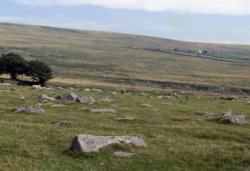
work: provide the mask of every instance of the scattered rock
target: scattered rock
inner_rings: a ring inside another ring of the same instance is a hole
[[[60,104],[55,104],[51,105],[51,107],[64,107],[66,105]]]
[[[117,118],[114,120],[121,121],[134,121],[134,118],[132,117],[124,117],[122,118]]]
[[[27,105],[16,108],[16,112],[19,113],[30,113],[43,114],[46,112],[44,111],[46,110],[42,109],[41,105],[37,104],[35,105]]]
[[[96,136],[84,134],[79,135],[75,136],[71,144],[70,149],[72,151],[78,151],[86,153],[93,152],[98,152],[102,149],[106,147],[107,147],[118,144],[129,145],[133,145],[137,147],[147,147],[147,146],[143,139],[137,137],[131,136]]]
[[[116,95],[119,94],[115,91],[114,91],[109,92],[113,95]]]
[[[26,99],[25,96],[21,95],[17,97],[17,98],[21,100],[25,100]]]
[[[112,103],[113,101],[113,100],[107,97],[101,99],[99,99],[98,102],[107,103]]]
[[[86,92],[90,92],[92,90],[89,88],[85,88],[84,91]]]
[[[101,93],[103,92],[103,90],[94,88],[91,89],[92,92]]]
[[[96,102],[94,98],[86,96],[82,97],[78,97],[76,100],[76,102],[77,102],[85,104],[94,104]]]
[[[247,123],[247,116],[245,115],[234,115],[232,114],[232,110],[228,110],[230,111],[225,112],[222,118],[219,119],[220,122],[228,124],[238,124],[242,125]]]
[[[116,151],[118,152],[114,152],[114,155],[120,157],[126,158],[130,158],[134,156],[134,153],[130,153],[121,151]]]
[[[35,89],[40,89],[41,87],[41,85],[32,85],[32,87],[30,88]]]
[[[78,98],[79,100],[79,96],[77,94],[73,93],[69,93],[67,94],[66,94],[56,97],[56,99],[66,101],[75,102]]]
[[[142,107],[152,108],[152,106],[148,104],[142,104]]]
[[[116,110],[111,108],[103,108],[101,109],[91,109],[90,112],[93,113],[116,113]]]
[[[64,90],[64,88],[60,87],[56,87],[60,90]]]
[[[248,100],[247,105],[250,105],[250,101],[249,102]]]
[[[62,120],[58,121],[55,123],[59,126],[68,126],[72,123],[70,121],[66,120]]]
[[[121,89],[120,92],[122,94],[126,94],[127,92],[127,90],[125,89]]]
[[[56,99],[52,97],[50,97],[46,95],[43,94],[39,96],[39,99],[42,100],[46,100],[55,101]]]
[[[50,91],[55,90],[53,88],[41,87],[41,85],[34,85],[30,88],[36,90],[43,90]]]
[[[172,100],[176,100],[178,98],[175,96],[159,96],[156,98],[161,99],[165,99]]]

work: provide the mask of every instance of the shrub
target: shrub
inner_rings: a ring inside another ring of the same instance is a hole
[[[28,64],[25,60],[25,59],[18,55],[16,54],[11,53],[3,55],[2,55],[0,59],[0,74],[10,74],[11,78],[12,79],[16,80],[17,79],[17,75],[21,75],[26,73],[28,70]]]
[[[54,78],[53,77],[52,71],[50,67],[46,64],[42,62],[38,61],[34,60],[36,61],[30,61],[29,64],[29,69],[27,75],[32,77],[35,81],[38,81],[40,85],[44,86],[47,80],[48,81],[50,79]]]

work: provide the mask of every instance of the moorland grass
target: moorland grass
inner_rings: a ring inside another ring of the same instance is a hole
[[[82,89],[73,91],[80,95],[92,96],[96,99],[108,96],[115,101],[111,104],[98,103],[91,105],[64,103],[66,107],[58,108],[53,108],[49,105],[61,102],[42,102],[46,111],[46,115],[41,115],[21,113],[15,113],[12,109],[21,105],[38,103],[38,95],[42,94],[46,94],[53,97],[64,93],[71,92],[70,90],[39,91],[30,89],[30,87],[13,86],[9,87],[4,86],[0,86],[1,95],[0,100],[0,170],[36,171],[61,170],[140,170],[225,170],[248,170],[250,166],[250,130],[249,123],[246,125],[226,125],[216,122],[222,113],[230,108],[237,114],[245,114],[249,117],[249,112],[250,106],[246,104],[249,99],[242,99],[238,101],[215,100],[215,96],[183,94],[178,100],[157,99],[157,94],[151,93],[152,98],[140,96],[138,92],[134,91],[123,95],[112,95],[107,89],[103,93],[85,92]],[[136,154],[132,159],[126,159],[117,157],[112,154],[112,150],[108,150],[97,153],[83,154],[70,152],[68,149],[73,138],[77,134],[110,135],[130,135],[142,137],[148,145],[148,148],[142,149],[128,149]],[[119,112],[116,114],[94,114],[89,112],[90,109],[100,107],[114,107]],[[73,123],[67,127],[61,127],[53,123],[59,120],[69,120]],[[116,117],[122,117],[129,116],[136,118],[134,121],[126,121],[120,122],[115,120]],[[208,111],[216,113],[213,117],[204,117],[198,113]],[[26,96],[26,100],[21,100],[17,99],[18,94]],[[153,106],[152,108],[141,107],[144,102]],[[174,105],[168,105],[165,103],[171,103]]]
[[[56,77],[65,78],[69,78],[77,80],[85,80],[83,79],[96,80],[106,78],[125,78],[164,81],[183,82],[202,84],[215,84],[221,86],[227,85],[227,86],[250,87],[250,69],[249,65],[250,49],[248,45],[222,45],[184,42],[165,39],[113,33],[72,30],[45,27],[21,25],[5,24],[0,24],[0,53],[13,50],[19,53],[28,60],[35,59],[48,63],[52,68]],[[216,60],[213,60],[200,57],[181,56],[179,55],[162,53],[145,50],[145,48],[159,48],[169,50],[173,50],[174,48],[195,50],[202,49],[208,49],[214,52]]]

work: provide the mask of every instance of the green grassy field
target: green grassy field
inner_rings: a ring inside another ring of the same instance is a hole
[[[238,170],[249,170],[250,166],[250,125],[225,125],[217,122],[217,120],[224,112],[230,108],[238,114],[245,114],[249,117],[250,105],[246,105],[249,99],[242,99],[239,101],[233,101],[215,100],[215,96],[200,96],[189,94],[184,94],[176,100],[157,99],[157,96],[162,94],[151,93],[152,98],[140,96],[138,91],[123,95],[113,95],[107,90],[102,93],[85,92],[81,89],[74,92],[80,95],[92,96],[96,99],[107,96],[114,99],[114,103],[110,104],[97,103],[92,105],[76,104],[64,103],[66,107],[60,108],[52,108],[50,104],[57,104],[61,102],[43,102],[43,107],[47,113],[43,115],[20,113],[15,113],[12,109],[24,104],[33,104],[38,103],[38,95],[44,93],[52,97],[73,91],[65,90],[43,91],[31,90],[30,87],[4,86],[0,86],[1,95],[0,100],[0,170],[34,171],[63,170],[153,170]],[[149,147],[145,149],[129,149],[137,155],[130,159],[126,159],[113,156],[111,149],[100,153],[83,154],[79,153],[73,153],[68,150],[72,139],[77,134],[110,135],[130,135],[142,137]],[[93,114],[88,110],[99,107],[110,107],[114,108],[119,112],[116,114]],[[115,117],[130,116],[135,118],[135,121],[116,122]],[[73,123],[67,127],[61,127],[53,123],[59,120],[68,120]],[[204,112],[208,111],[216,113],[214,116],[206,117],[202,116],[197,112]],[[153,106],[152,108],[141,107],[144,102]],[[27,96],[25,101],[17,99],[19,95]],[[165,104],[172,103],[172,105]]]
[[[247,104],[250,99],[248,95],[240,96],[238,101],[229,101],[217,99],[222,95],[209,92],[192,92],[188,90],[178,90],[180,97],[176,100],[158,99],[158,95],[171,94],[178,91],[170,89],[162,89],[158,87],[145,87],[141,85],[128,85],[112,82],[112,80],[135,79],[175,82],[250,89],[250,46],[236,45],[223,45],[194,43],[147,37],[114,33],[72,30],[44,27],[7,24],[0,24],[0,53],[13,52],[17,53],[29,60],[36,59],[46,62],[53,68],[55,78],[48,83],[53,86],[72,87],[80,87],[80,90],[56,89],[52,91],[43,91],[33,90],[27,86],[0,86],[0,171],[32,171],[107,170],[139,170],[143,171],[162,170],[187,170],[208,171],[212,170],[239,171],[250,171],[250,127],[249,122],[245,125],[228,125],[219,123],[218,119],[227,109],[232,109],[235,114],[244,114],[250,117],[250,105]],[[83,154],[71,152],[68,150],[73,137],[78,134],[109,135],[129,135],[142,137],[148,145],[146,149],[128,148],[124,149],[136,154],[133,158],[127,159],[114,156],[112,148],[100,153]],[[90,105],[65,103],[60,101],[48,102],[41,102],[46,111],[44,115],[21,113],[15,113],[13,109],[25,104],[35,104],[39,102],[38,95],[44,94],[54,97],[68,92],[74,92],[82,96],[91,96],[97,99],[104,97],[111,97],[115,101],[110,104],[97,103]],[[146,50],[152,48],[167,50],[176,48],[193,50],[206,49],[214,52],[213,59],[178,55]],[[89,112],[90,108],[111,107],[117,110],[117,114],[107,113],[95,114]],[[85,87],[94,87],[104,89],[104,93],[84,92]],[[110,90],[119,92],[122,87],[130,90],[128,94],[111,95]],[[114,118],[127,116],[134,117],[134,121],[119,122]],[[62,127],[55,124],[58,120],[68,120],[72,123],[66,127]],[[202,116],[199,112],[215,112],[214,116],[206,117]],[[141,96],[139,92],[149,92],[152,98]],[[60,108],[54,108],[50,105],[62,103],[66,106]],[[143,103],[150,104],[152,108],[141,107]],[[23,100],[18,99],[18,95],[23,95],[27,98]]]

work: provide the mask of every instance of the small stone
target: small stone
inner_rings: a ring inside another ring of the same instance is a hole
[[[103,108],[101,109],[91,109],[90,112],[93,113],[116,113],[116,110],[111,108]]]
[[[114,91],[109,92],[113,95],[116,95],[119,94],[115,91]]]
[[[152,108],[152,106],[148,104],[142,104],[142,107]]]
[[[55,101],[56,99],[52,97],[50,97],[44,94],[43,94],[39,96],[39,99],[42,100],[46,100]]]
[[[85,104],[94,104],[96,102],[94,98],[86,96],[82,97],[78,97],[76,100],[76,102],[77,102]]]
[[[25,100],[25,96],[21,95],[17,97],[17,98],[21,100]]]
[[[98,102],[107,103],[112,103],[113,101],[113,100],[107,97],[101,99],[99,99]]]
[[[48,87],[41,87],[41,85],[34,85],[30,88],[36,90],[42,90],[51,91],[55,89]]]
[[[134,156],[134,153],[130,153],[121,151],[116,151],[118,152],[114,152],[114,155],[120,157],[126,158],[130,158]]]
[[[41,105],[37,104],[35,105],[27,105],[16,108],[16,112],[19,113],[30,113],[43,114],[46,112],[44,111],[46,110],[42,109]]]
[[[250,101],[249,102],[248,100],[247,105],[250,105]]]
[[[67,120],[62,120],[55,123],[59,126],[68,126],[71,122]]]
[[[90,92],[92,90],[89,88],[85,88],[84,91],[86,92]]]
[[[75,102],[79,97],[77,94],[73,93],[70,93],[66,94],[56,97],[56,99],[60,100],[67,101]]]
[[[156,98],[161,99],[165,99],[172,100],[176,100],[178,98],[175,96],[159,96]]]
[[[40,89],[41,87],[41,85],[32,85],[32,87],[30,88],[35,89]]]

